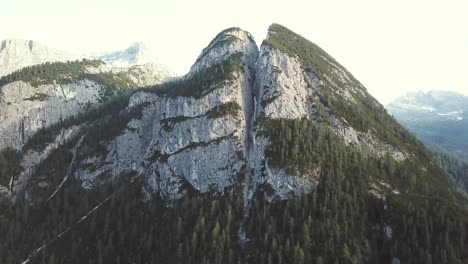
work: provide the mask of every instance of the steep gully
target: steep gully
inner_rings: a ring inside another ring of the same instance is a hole
[[[244,249],[248,241],[246,233],[247,219],[250,209],[250,205],[251,199],[248,199],[254,194],[251,193],[254,179],[254,166],[256,151],[256,146],[255,135],[253,130],[256,117],[258,100],[257,99],[257,94],[255,85],[256,83],[256,72],[258,56],[258,46],[255,54],[249,54],[253,56],[252,60],[247,60],[252,64],[247,66],[248,71],[247,84],[243,86],[243,97],[244,105],[243,109],[245,118],[246,135],[245,136],[245,155],[247,159],[247,167],[243,191],[243,195],[244,221],[239,230],[239,238],[241,246]],[[249,55],[245,56],[249,58]]]

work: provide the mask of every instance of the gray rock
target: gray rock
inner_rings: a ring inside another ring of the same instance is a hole
[[[300,60],[266,44],[259,49],[248,32],[233,28],[220,33],[201,54],[187,75],[181,78],[190,78],[197,72],[228,60],[232,55],[241,53],[242,68],[234,73],[234,78],[220,82],[209,88],[210,92],[198,98],[187,96],[172,97],[143,90],[134,94],[130,99],[128,109],[144,104],[141,117],[131,120],[119,136],[101,143],[106,151],[95,153],[76,161],[74,176],[81,180],[83,187],[89,188],[112,181],[120,177],[142,177],[144,182],[142,192],[148,201],[158,194],[170,204],[191,189],[200,192],[223,192],[227,187],[238,186],[243,187],[246,207],[259,186],[271,188],[270,199],[286,199],[291,192],[295,194],[313,189],[319,182],[320,168],[303,175],[290,175],[284,170],[271,166],[266,151],[270,143],[269,139],[256,133],[255,120],[259,118],[274,119],[308,119],[334,131],[347,145],[367,148],[380,157],[388,154],[398,161],[403,161],[409,155],[384,142],[379,141],[371,131],[365,132],[357,131],[343,119],[338,119],[320,102],[324,81],[332,82],[330,76],[318,76],[305,70]],[[101,88],[95,85],[93,89],[82,91],[84,86],[92,83],[83,83],[78,86],[65,87],[68,97],[54,99],[56,109],[66,109],[65,116],[77,111],[79,105],[89,101],[96,102]],[[335,83],[336,96],[341,96],[350,103],[357,103],[354,96],[359,92],[366,96],[360,89],[350,85],[352,76],[341,67],[330,62],[333,73],[340,79],[341,87]],[[39,109],[50,107],[51,102],[43,103],[36,102],[33,106],[27,105],[20,116],[13,114],[10,123],[26,116],[35,117],[27,125],[29,137],[40,127],[37,120],[46,118],[45,114],[35,116]],[[223,116],[212,116],[213,110],[227,103],[239,105],[239,111]],[[5,96],[1,98],[22,101],[33,93],[32,88],[23,83],[25,95]],[[325,122],[318,118],[318,107],[324,109],[330,122]],[[7,143],[20,146],[22,142],[13,136]],[[18,125],[12,127],[7,133],[18,133]],[[53,86],[40,87],[45,92],[53,91]],[[59,111],[55,109],[50,116],[55,117]],[[22,185],[16,183],[19,192]],[[38,163],[43,159],[39,158],[33,164]],[[7,112],[14,113],[13,107]]]

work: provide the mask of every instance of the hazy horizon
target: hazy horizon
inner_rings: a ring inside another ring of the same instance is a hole
[[[468,6],[465,2],[452,0],[436,3],[397,1],[381,4],[368,0],[351,3],[344,1],[328,1],[321,3],[313,1],[286,1],[251,2],[244,0],[222,5],[219,1],[175,1],[160,3],[145,0],[129,1],[102,1],[96,2],[88,0],[69,3],[56,0],[49,0],[38,2],[30,0],[14,1],[7,0],[2,6],[0,16],[10,24],[0,28],[0,39],[29,39],[40,42],[50,47],[78,54],[123,49],[136,42],[143,42],[153,51],[161,63],[179,75],[186,73],[197,57],[217,33],[226,28],[236,26],[252,33],[258,45],[262,42],[271,23],[282,24],[320,46],[351,72],[360,81],[364,84],[371,94],[384,104],[410,91],[449,90],[468,95],[468,81],[464,76],[467,68],[468,54],[468,35],[464,34],[464,26],[468,24],[468,17],[463,15]]]

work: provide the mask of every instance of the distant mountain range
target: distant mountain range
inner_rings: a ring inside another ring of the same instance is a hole
[[[109,66],[117,68],[126,68],[145,65],[151,65],[153,69],[157,69],[161,75],[170,75],[165,66],[160,65],[152,52],[145,44],[138,42],[126,49],[122,50],[99,53],[95,53],[80,55],[74,55],[65,51],[54,49],[32,40],[9,39],[1,41],[0,50],[0,77],[8,74],[27,66],[31,66],[48,62],[61,62],[71,60],[84,59],[94,59],[101,60]]]
[[[102,60],[102,61],[115,67],[128,67],[136,65],[154,64],[158,64],[157,59],[153,52],[143,43],[137,42],[127,48],[123,50],[106,52],[98,53],[83,55],[84,58],[90,58]]]
[[[74,56],[65,52],[50,48],[45,45],[36,42],[32,40],[24,40],[11,39],[7,40],[2,40],[0,47],[0,76],[6,75],[14,71],[24,67],[48,62],[61,61],[65,61],[74,59]]]
[[[387,111],[412,132],[429,147],[434,149],[452,153],[461,159],[468,160],[468,97],[458,93],[446,91],[431,91],[427,92],[413,92],[399,98],[387,105]]]

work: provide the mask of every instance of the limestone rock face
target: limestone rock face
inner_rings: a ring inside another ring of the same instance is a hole
[[[28,83],[21,81],[17,81],[3,86],[0,90],[0,150],[8,147],[19,149],[33,135],[41,128],[46,127],[84,111],[88,107],[96,104],[103,99],[104,87],[90,80],[83,80],[75,83],[67,84],[54,84],[42,85],[35,87]]]
[[[58,50],[52,49],[40,43],[30,40],[25,40],[12,39],[8,40],[3,40],[0,44],[0,77],[8,74],[24,67],[48,62],[72,60],[74,56]]]
[[[67,118],[74,116],[105,100],[105,87],[95,81],[84,78],[79,78],[68,84],[64,84],[53,82],[41,85],[37,87],[27,82],[19,81],[8,83],[0,88],[0,150],[8,147],[19,149],[34,134],[40,129],[47,127]],[[169,72],[161,66],[155,63],[154,57],[146,46],[141,43],[137,43],[126,50],[101,54],[87,55],[82,57],[103,60],[104,64],[97,67],[88,67],[87,74],[98,74],[102,73],[127,76],[136,86],[141,87],[158,84],[169,78]],[[17,40],[5,40],[1,42],[0,57],[0,77],[24,67],[49,62],[57,62],[76,59],[77,58],[63,52],[52,49],[33,41]]]
[[[72,175],[79,180],[84,188],[93,188],[123,178],[142,177],[144,182],[142,192],[148,201],[158,195],[169,203],[184,196],[188,192],[213,192],[222,193],[226,188],[243,187],[246,205],[259,188],[269,188],[270,199],[286,199],[291,192],[296,193],[310,190],[318,184],[321,171],[319,167],[302,175],[293,175],[275,165],[266,153],[272,141],[261,132],[262,128],[256,120],[307,119],[336,133],[343,143],[350,146],[366,146],[381,158],[388,154],[398,161],[404,161],[409,155],[377,137],[372,130],[359,130],[328,107],[324,97],[325,85],[332,86],[335,96],[347,104],[358,104],[358,97],[367,97],[367,93],[361,85],[353,83],[353,77],[341,66],[324,58],[331,69],[330,74],[320,74],[309,69],[300,58],[264,42],[259,49],[250,34],[238,28],[231,28],[219,33],[202,52],[188,74],[174,82],[181,86],[137,91],[129,98],[129,105],[114,115],[136,111],[140,113],[128,119],[121,132],[98,142],[98,150],[91,151],[86,142],[88,130],[94,124],[82,123],[78,132],[64,139],[66,128],[55,142],[72,142],[74,155],[70,165]],[[3,117],[10,125],[0,130],[2,140],[3,145],[19,146],[41,126],[71,115],[88,103],[97,103],[102,87],[88,80],[68,86],[52,85],[33,88],[22,82],[9,84],[2,89],[3,94],[0,109],[7,109],[9,114]],[[40,164],[43,158],[39,158],[34,162],[26,163],[29,171],[13,184],[15,193],[31,196],[29,183],[50,187],[52,182],[45,179],[36,180],[34,164]],[[46,95],[45,102],[27,101],[37,93]]]
[[[90,186],[96,182],[104,172],[112,169],[115,176],[131,170],[145,176],[144,194],[149,198],[158,193],[169,202],[183,195],[183,187],[189,184],[191,188],[201,192],[215,191],[220,193],[226,188],[243,182],[243,177],[247,170],[248,134],[248,124],[253,112],[253,94],[254,64],[259,51],[249,33],[238,29],[233,29],[224,32],[214,39],[185,78],[190,78],[197,72],[221,64],[239,54],[242,66],[233,73],[233,78],[213,84],[208,93],[200,97],[188,96],[173,96],[159,95],[149,92],[138,92],[130,98],[130,106],[146,104],[141,119],[131,121],[123,134],[107,145],[108,152],[105,157],[92,157],[82,162],[97,164],[93,170],[85,169],[79,170],[79,177]],[[219,110],[226,106],[233,107],[228,113],[219,113]]]
[[[257,75],[256,84],[256,94],[260,107],[257,108],[257,115],[261,115],[266,117],[275,119],[279,118],[298,119],[310,116],[311,102],[309,99],[313,94],[314,90],[309,88],[303,72],[302,66],[299,60],[284,53],[266,44],[261,47],[260,56],[256,66]],[[317,87],[317,83],[313,83]]]

